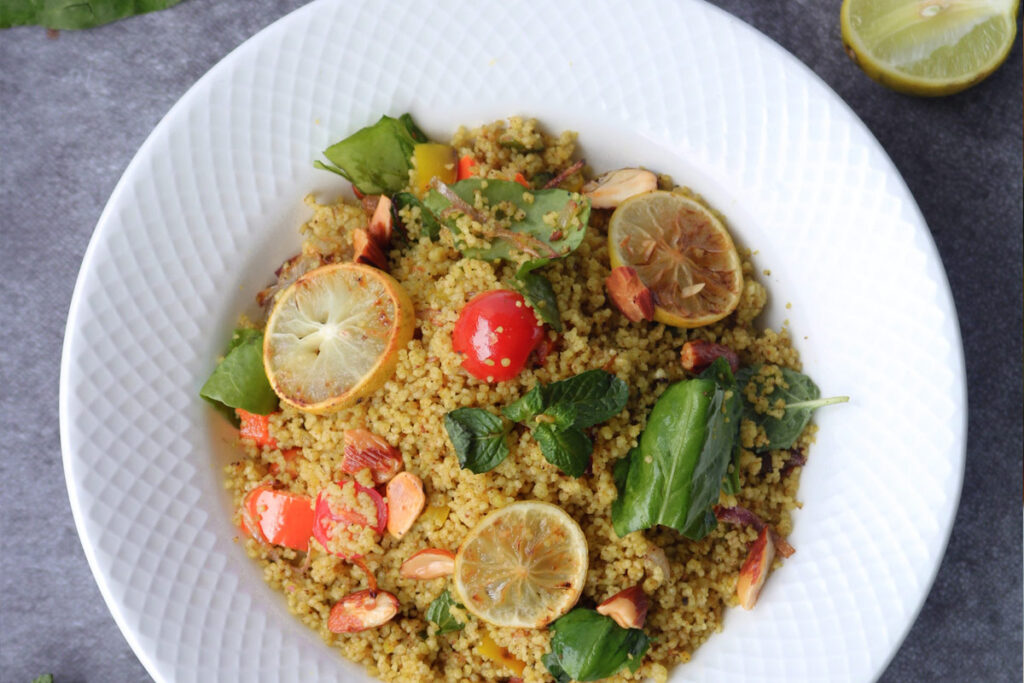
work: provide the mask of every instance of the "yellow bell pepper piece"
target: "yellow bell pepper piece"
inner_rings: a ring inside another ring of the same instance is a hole
[[[415,145],[413,153],[414,170],[414,187],[418,194],[423,195],[428,191],[431,180],[436,177],[447,185],[456,182],[458,161],[456,149],[449,145],[437,143],[420,143]]]

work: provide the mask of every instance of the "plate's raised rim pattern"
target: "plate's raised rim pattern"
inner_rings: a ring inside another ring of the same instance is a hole
[[[233,533],[209,451],[216,437],[195,392],[223,340],[221,330],[281,254],[271,228],[292,229],[301,192],[327,182],[308,169],[309,158],[340,134],[384,111],[413,110],[429,129],[521,111],[585,131],[628,130],[631,143],[665,149],[718,207],[739,223],[773,271],[768,286],[790,298],[792,309],[776,308],[776,317],[790,319],[808,366],[825,390],[850,391],[855,402],[819,417],[822,430],[800,492],[807,506],[795,515],[797,553],[772,578],[755,612],[730,611],[725,633],[713,637],[677,675],[688,680],[869,680],[881,673],[918,612],[939,565],[956,509],[964,467],[966,400],[962,350],[951,294],[933,242],[907,187],[867,128],[810,70],[768,39],[717,8],[699,2],[559,3],[390,2],[384,14],[376,3],[318,1],[280,20],[235,50],[188,91],[147,139],[118,183],[90,241],[71,303],[62,358],[60,401],[62,450],[71,505],[90,566],[114,618],[148,671],[158,680],[335,680],[339,672],[360,674],[290,616],[230,538]],[[885,353],[865,352],[863,336]]]

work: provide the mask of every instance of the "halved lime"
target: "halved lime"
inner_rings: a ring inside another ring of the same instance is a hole
[[[841,10],[841,27],[844,46],[848,54],[871,78],[893,89],[910,94],[930,96],[953,94],[979,82],[993,72],[1005,59],[1014,41],[1019,0],[844,0]]]

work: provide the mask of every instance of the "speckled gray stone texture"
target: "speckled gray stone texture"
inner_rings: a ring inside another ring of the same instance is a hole
[[[54,672],[58,683],[144,681],[148,676],[119,632],[96,587],[75,532],[61,466],[57,408],[60,351],[69,302],[81,259],[96,221],[119,176],[152,128],[194,81],[243,40],[302,3],[296,0],[187,0],[173,9],[82,32],[63,32],[55,39],[39,28],[0,30],[0,359],[0,681],[26,682],[42,672]],[[986,82],[960,95],[936,100],[915,99],[891,92],[866,79],[842,53],[838,24],[839,0],[717,0],[715,4],[749,22],[797,56],[845,99],[879,139],[903,175],[922,210],[941,253],[957,306],[965,345],[970,407],[967,462],[963,493],[948,551],[920,615],[881,681],[1021,681],[1022,675],[1022,250],[1022,59],[1020,34],[1007,63]],[[866,352],[885,354],[865,339]],[[900,406],[892,406],[892,419],[899,419]]]

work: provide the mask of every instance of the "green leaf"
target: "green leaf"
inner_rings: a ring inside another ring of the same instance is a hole
[[[742,449],[738,439],[735,443],[730,461],[730,466],[722,482],[722,489],[726,494],[733,495],[737,494],[740,490],[741,486],[739,475],[740,458]]]
[[[444,590],[436,599],[432,601],[427,610],[426,615],[427,620],[438,625],[437,635],[444,635],[444,634],[461,630],[465,627],[465,624],[459,621],[451,614],[450,609],[453,606],[460,608],[464,606],[454,601],[448,590]]]
[[[474,408],[460,408],[446,414],[444,424],[461,467],[478,474],[489,471],[500,464],[509,454],[506,436],[512,426],[500,417],[482,409]]]
[[[544,411],[545,405],[542,387],[538,384],[532,388],[529,392],[516,401],[502,409],[503,414],[509,419],[515,422],[521,423],[525,423],[531,418],[539,414]]]
[[[571,404],[576,410],[575,427],[584,428],[604,422],[622,411],[627,403],[629,394],[628,387],[621,379],[603,369],[593,369],[564,380],[558,381],[544,387],[543,392],[545,406],[563,403]]]
[[[768,444],[760,447],[760,451],[791,448],[810,420],[815,409],[825,406],[849,401],[849,397],[843,396],[821,399],[819,388],[808,376],[788,368],[780,368],[783,380],[788,388],[776,384],[771,394],[764,394],[772,405],[780,398],[786,403],[782,417],[776,417],[763,413],[757,413],[752,404],[745,400],[746,385],[757,377],[762,366],[758,365],[739,370],[736,377],[739,390],[744,397],[743,404],[744,417],[763,427],[768,438]]]
[[[326,149],[323,153],[333,166],[317,161],[313,164],[318,168],[335,172],[349,180],[362,194],[392,194],[403,190],[409,185],[409,172],[412,167],[413,148],[422,134],[407,115],[397,119],[385,115],[376,123],[360,130]]]
[[[556,424],[546,423],[540,423],[535,426],[532,431],[534,437],[537,441],[546,460],[557,467],[570,476],[579,478],[585,472],[590,462],[593,445],[587,436],[578,428],[570,426],[566,428],[559,428]]]
[[[428,236],[432,241],[436,241],[439,237],[441,226],[436,216],[414,195],[408,192],[398,192],[392,198],[392,215],[396,224],[404,225],[399,211],[404,208],[420,207],[420,221],[422,228],[422,234]]]
[[[533,271],[537,268],[547,263],[547,259],[537,259],[525,263],[518,269],[513,284],[514,288],[520,292],[539,318],[557,332],[562,332],[563,328],[558,307],[556,295],[550,282],[544,275]]]
[[[673,528],[690,538],[701,539],[717,524],[710,507],[716,502],[737,438],[742,409],[735,381],[725,359],[718,359],[697,378],[674,383],[664,392],[652,409],[638,447],[628,461],[628,471],[612,507],[613,526],[620,537],[628,533],[660,524]],[[620,482],[623,465],[617,463],[615,473]]]
[[[178,4],[179,0],[4,0],[0,4],[0,29],[23,25],[38,25],[53,29],[70,30],[90,28],[127,17],[164,9]]]
[[[454,183],[451,187],[455,194],[471,206],[475,205],[476,195],[480,194],[486,206],[492,207],[506,202],[522,213],[520,217],[506,216],[512,222],[499,234],[493,220],[488,220],[485,228],[493,232],[489,240],[492,245],[489,249],[470,248],[460,243],[460,248],[465,256],[488,260],[511,259],[520,252],[530,253],[536,258],[560,258],[574,251],[582,242],[590,215],[590,201],[579,194],[559,189],[539,190],[527,190],[516,182],[492,179],[470,178]],[[431,190],[424,199],[424,205],[441,218],[445,210],[451,206],[451,202],[436,190]],[[456,214],[441,219],[457,236]],[[545,221],[545,216],[552,217],[553,225]]]
[[[200,396],[207,400],[231,409],[240,408],[252,413],[264,415],[274,412],[278,406],[278,399],[266,376],[263,364],[263,333],[256,330],[240,328],[235,331],[225,356],[200,390]]]
[[[54,678],[52,674],[43,674],[33,679],[32,683],[53,683]]]
[[[424,143],[430,141],[426,134],[422,131],[414,121],[409,113],[405,113],[399,116],[399,120],[403,125],[408,133],[415,143]]]
[[[549,627],[553,632],[550,645],[551,651],[541,660],[557,681],[573,680],[582,682],[599,680],[613,675],[626,667],[633,673],[638,669],[650,643],[646,634],[640,629],[625,629],[617,625],[614,620],[589,609],[576,608],[554,622]]]

